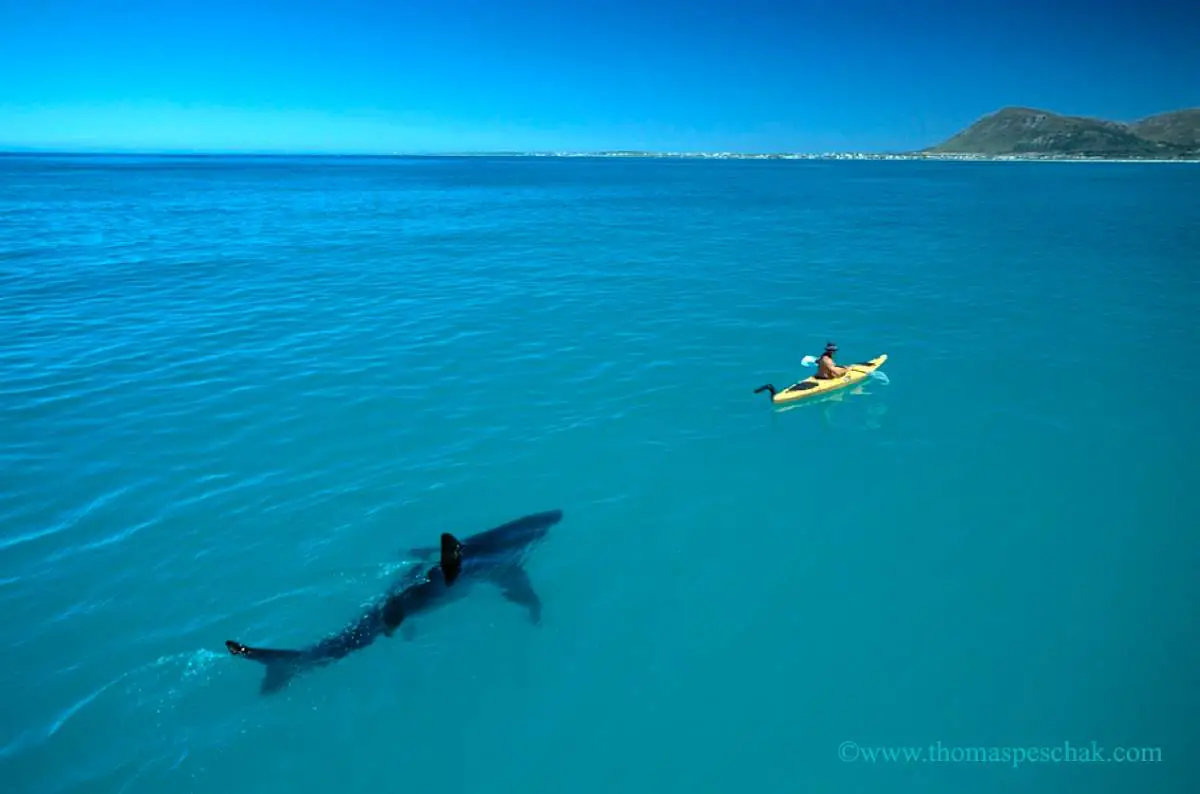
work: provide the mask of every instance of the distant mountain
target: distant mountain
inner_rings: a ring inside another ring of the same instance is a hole
[[[1200,157],[1200,108],[1156,115],[1131,124],[1078,116],[1066,116],[1032,108],[1008,107],[983,117],[967,128],[940,144],[929,148],[924,152],[990,155],[1025,155],[1171,159]]]
[[[1141,137],[1148,140],[1192,148],[1200,148],[1200,108],[1158,114],[1141,120],[1130,125],[1130,130]]]

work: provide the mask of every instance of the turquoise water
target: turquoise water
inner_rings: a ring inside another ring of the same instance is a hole
[[[1196,775],[1195,629],[1200,546],[1189,498],[1198,489],[1196,328],[1200,294],[1200,169],[1191,165],[494,159],[9,158],[0,159],[0,630],[5,705],[0,715],[0,789],[13,792],[441,791],[538,792],[689,791],[1034,792],[1179,790]],[[386,639],[263,697],[260,665],[228,655],[222,642],[300,648],[345,625],[444,530],[464,536],[529,513],[560,507],[565,515],[526,564],[545,607],[541,626],[488,588],[413,623],[413,636]],[[888,353],[887,377],[815,404],[779,410],[753,389],[810,375],[798,362],[834,338],[846,363]],[[1158,751],[1145,763],[956,763],[965,747],[1086,747]],[[868,758],[878,748],[925,748],[923,759]],[[936,741],[953,757],[928,760]]]

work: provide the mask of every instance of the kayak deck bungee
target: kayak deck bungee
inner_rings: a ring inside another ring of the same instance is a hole
[[[782,390],[777,390],[772,384],[766,384],[756,389],[753,393],[769,392],[773,403],[787,403],[811,398],[833,392],[863,381],[882,365],[889,358],[885,353],[866,362],[846,365],[847,372],[838,378],[828,379],[820,379],[814,375],[799,381]]]

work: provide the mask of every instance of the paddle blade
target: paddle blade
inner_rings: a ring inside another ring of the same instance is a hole
[[[801,359],[801,366],[809,367],[814,366],[818,361],[817,357],[807,355]]]
[[[871,373],[870,377],[877,380],[881,381],[885,385],[891,384],[887,375],[881,371],[876,370]]]

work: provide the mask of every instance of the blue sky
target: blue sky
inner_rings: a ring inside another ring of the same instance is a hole
[[[385,3],[362,0],[0,0],[0,148],[43,148],[63,150],[397,152],[599,149],[807,151],[908,149],[931,145],[1000,106],[1021,105],[1124,120],[1200,104],[1200,2],[1124,2],[950,0],[794,0],[787,2],[712,0],[394,0]]]

